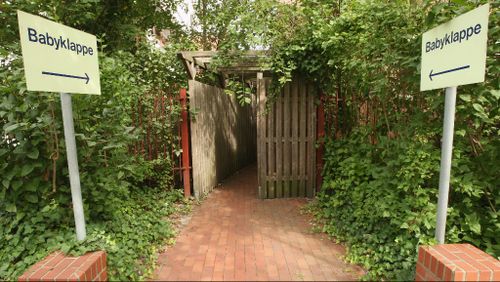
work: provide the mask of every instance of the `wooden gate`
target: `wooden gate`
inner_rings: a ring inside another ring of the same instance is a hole
[[[260,72],[257,76],[257,92],[258,100],[257,123],[257,149],[259,188],[259,198],[310,197],[314,197],[316,181],[316,153],[315,149],[316,135],[316,88],[298,76],[294,77],[291,83],[287,83],[275,97],[269,91],[270,79],[264,78]],[[272,102],[266,110],[266,101],[272,99]]]

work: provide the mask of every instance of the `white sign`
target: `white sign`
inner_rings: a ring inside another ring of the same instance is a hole
[[[422,39],[422,48],[421,77],[420,90],[422,91],[468,84],[484,82],[485,76],[485,71],[487,44],[489,5],[488,3],[469,12],[459,16],[452,20],[424,33]]]
[[[27,86],[28,91],[37,91],[94,94],[101,94],[96,36],[48,20],[41,17],[18,11],[18,19],[21,45]]]

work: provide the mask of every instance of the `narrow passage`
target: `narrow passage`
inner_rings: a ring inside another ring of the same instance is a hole
[[[344,253],[343,247],[330,241],[324,234],[311,234],[308,216],[300,214],[300,208],[308,202],[304,199],[283,199],[263,200],[257,199],[257,172],[255,166],[250,166],[229,178],[223,185],[214,190],[202,204],[194,209],[191,221],[186,225],[179,235],[176,244],[160,255],[159,265],[153,278],[159,280],[238,280],[242,281],[247,280],[305,280],[358,280],[363,273],[362,269],[357,266],[346,264],[341,258]]]

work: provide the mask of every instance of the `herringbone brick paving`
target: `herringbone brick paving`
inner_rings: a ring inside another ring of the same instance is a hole
[[[251,281],[260,280],[266,281],[273,280],[305,280],[356,280],[363,274],[363,270],[357,266],[347,264],[341,259],[345,248],[332,242],[322,234],[311,233],[308,216],[300,214],[300,209],[307,201],[303,199],[284,199],[262,200],[257,198],[257,188],[256,166],[250,166],[229,178],[225,183],[213,191],[201,205],[194,209],[192,219],[179,235],[175,245],[160,255],[157,269],[154,275],[155,280],[214,281],[229,280]]]

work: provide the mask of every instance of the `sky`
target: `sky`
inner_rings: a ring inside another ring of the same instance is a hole
[[[178,6],[177,9],[176,13],[174,15],[175,18],[187,28],[191,28],[192,26],[192,20],[194,13],[194,2],[196,1],[190,0],[183,0],[183,3]]]

